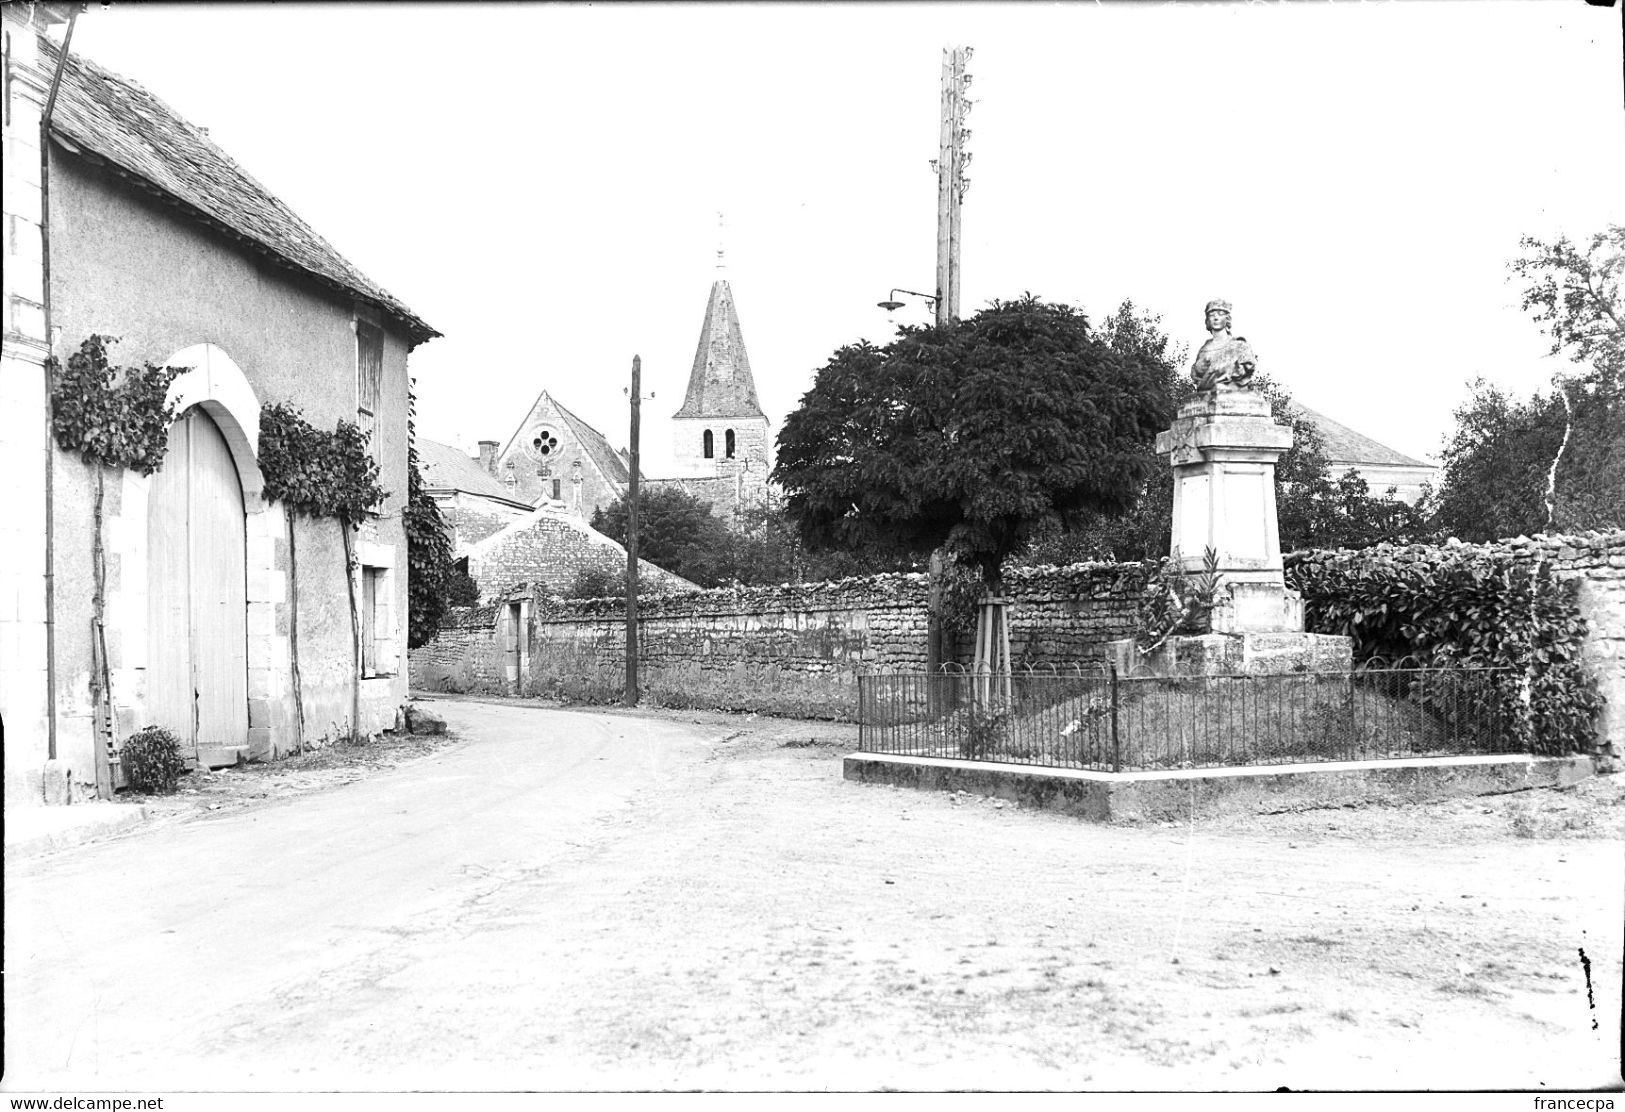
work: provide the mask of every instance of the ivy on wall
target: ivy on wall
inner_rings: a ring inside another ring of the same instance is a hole
[[[1356,660],[1414,658],[1423,666],[1466,665],[1509,669],[1496,686],[1519,739],[1536,752],[1556,754],[1585,751],[1595,746],[1602,698],[1580,659],[1587,629],[1576,602],[1577,583],[1559,581],[1548,562],[1523,558],[1498,546],[1379,546],[1370,549],[1298,552],[1286,558],[1287,584],[1303,594],[1308,631],[1352,636]]]
[[[451,602],[452,546],[446,523],[438,505],[424,488],[414,443],[408,450],[409,497],[403,515],[408,548],[409,576],[409,610],[408,647],[415,650],[434,638],[446,609]]]
[[[96,734],[110,750],[119,731],[111,693],[111,672],[105,634],[106,568],[103,512],[107,469],[131,469],[146,477],[161,469],[167,452],[169,429],[177,414],[168,399],[169,387],[186,368],[159,367],[146,362],[139,367],[115,368],[108,359],[108,349],[118,338],[91,334],[63,364],[52,354],[46,364],[50,380],[52,433],[61,450],[79,455],[94,474],[92,559],[92,660],[89,672],[90,695],[96,713]]]
[[[310,517],[338,518],[353,527],[372,514],[387,495],[378,484],[379,468],[369,453],[367,436],[353,423],[340,421],[332,432],[322,432],[305,420],[299,408],[283,402],[262,407],[260,418],[259,464],[264,480],[264,495],[269,499],[283,502],[289,510]]]
[[[368,451],[368,436],[352,423],[340,421],[331,433],[321,432],[304,419],[301,409],[285,402],[262,406],[260,417],[259,460],[265,498],[282,503],[288,520],[290,662],[299,735],[297,747],[303,749],[305,728],[298,638],[299,580],[293,515],[338,520],[348,568],[355,567],[352,533],[355,527],[375,510],[387,495],[378,484],[378,467]],[[352,732],[359,728],[360,714],[361,642],[360,621],[353,579],[347,575],[353,653],[352,692]]]
[[[116,368],[108,360],[108,349],[118,338],[91,334],[63,365],[54,355],[47,360],[52,392],[52,429],[57,443],[65,451],[78,454],[90,465],[132,469],[145,476],[160,470],[167,449],[169,428],[177,413],[167,399],[169,386],[186,368],[160,367],[147,363],[139,367]]]

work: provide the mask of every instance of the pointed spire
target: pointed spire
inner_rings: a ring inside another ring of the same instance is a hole
[[[727,281],[719,278],[712,286],[684,403],[674,418],[709,417],[766,417],[760,407],[730,288]]]

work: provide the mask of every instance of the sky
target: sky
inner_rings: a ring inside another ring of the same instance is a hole
[[[1305,404],[1415,457],[1435,457],[1474,376],[1528,394],[1566,367],[1520,304],[1508,267],[1525,235],[1580,238],[1625,219],[1625,118],[1620,11],[1569,0],[1407,0],[1399,3],[827,4],[91,5],[75,27],[74,49],[147,88],[195,123],[368,275],[445,335],[414,350],[419,435],[474,450],[478,439],[507,441],[542,388],[624,446],[631,360],[642,356],[644,474],[668,472],[671,415],[682,401],[712,280],[729,279],[763,407],[775,433],[837,347],[930,320],[919,298],[891,315],[876,306],[893,287],[933,290],[941,49],[971,45],[970,181],[963,209],[962,314],[1029,292],[1102,318],[1126,298],[1155,313],[1192,354],[1204,338],[1202,305],[1223,296],[1266,370]]]

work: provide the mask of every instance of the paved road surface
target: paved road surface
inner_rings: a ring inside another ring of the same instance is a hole
[[[1124,830],[950,797],[841,782],[836,748],[789,746],[795,726],[716,719],[707,724],[468,703],[440,704],[464,743],[343,788],[79,847],[7,870],[6,1089],[126,1089],[1121,1088],[1200,1089],[1572,1087],[1616,1081],[1621,939],[1620,846],[1604,841],[1451,840],[1451,827],[1350,838],[1330,812],[1323,837],[1169,827]],[[1590,1000],[1577,949],[1592,960]]]

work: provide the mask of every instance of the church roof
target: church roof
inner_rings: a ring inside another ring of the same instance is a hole
[[[1291,404],[1294,410],[1314,423],[1322,437],[1326,457],[1332,464],[1429,468],[1433,466],[1408,456],[1346,426],[1294,400]]]
[[[553,404],[581,446],[606,478],[618,483],[624,484],[630,482],[630,472],[626,462],[617,451],[613,449],[604,435],[561,404],[556,399],[552,399]]]
[[[760,406],[731,291],[726,280],[718,279],[712,286],[685,399],[674,418],[715,417],[765,417]]]
[[[500,454],[505,456],[537,413],[551,409],[567,427],[583,451],[599,470],[606,480],[624,485],[630,481],[630,473],[625,456],[611,447],[607,438],[598,430],[564,406],[545,389],[540,392]]]
[[[106,164],[119,176],[172,202],[181,212],[282,265],[298,270],[330,287],[374,305],[401,324],[415,344],[441,335],[397,299],[371,281],[327,242],[197,128],[148,91],[78,55],[68,55],[51,121],[52,136],[69,151]],[[59,48],[47,38],[44,47],[52,63],[59,57]]]
[[[515,497],[512,492],[481,466],[479,462],[460,449],[419,437],[415,441],[421,478],[427,491],[458,491],[499,499],[520,506],[528,505]]]

